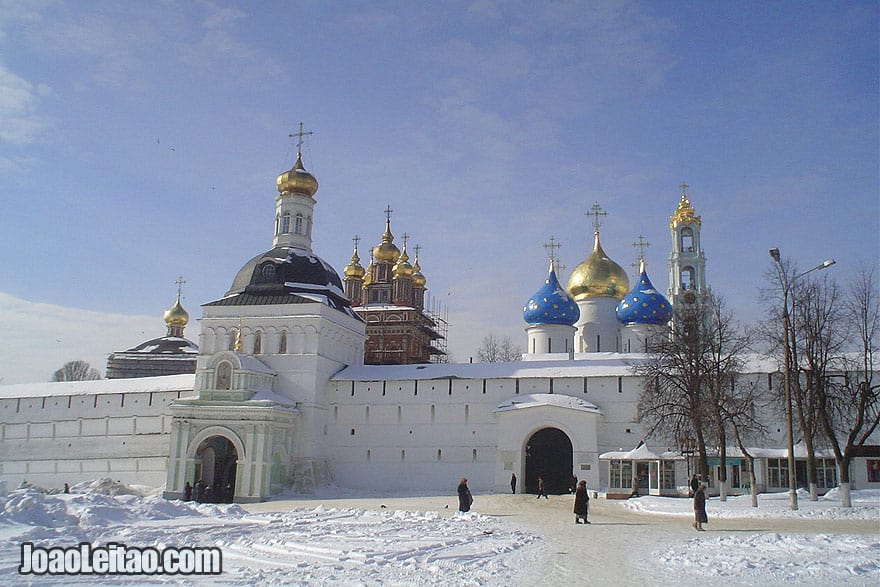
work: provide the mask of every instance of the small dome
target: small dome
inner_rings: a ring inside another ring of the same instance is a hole
[[[393,278],[412,278],[414,269],[412,265],[408,262],[409,258],[406,249],[405,243],[403,250],[400,254],[398,260],[393,267]]]
[[[372,249],[372,253],[374,258],[377,263],[396,263],[400,256],[400,251],[397,246],[393,244],[394,237],[390,230],[390,219],[386,219],[386,223],[385,232],[383,233],[381,242]]]
[[[360,260],[357,252],[357,248],[355,245],[349,264],[344,268],[343,273],[347,279],[363,279],[365,274],[365,270],[359,263]]]
[[[188,324],[189,316],[185,309],[181,306],[179,293],[178,298],[173,306],[164,312],[163,317],[168,327],[175,326],[184,327]]]
[[[642,261],[640,269],[641,273],[638,282],[630,292],[621,300],[616,309],[616,316],[620,322],[627,325],[634,324],[648,324],[659,325],[666,324],[672,318],[672,307],[668,300],[656,290],[647,275],[644,261]]]
[[[619,300],[625,296],[629,288],[629,282],[626,272],[616,263],[610,259],[601,247],[598,231],[594,238],[594,248],[592,252],[586,259],[576,266],[569,277],[567,290],[575,301],[601,297],[610,297]]]
[[[374,264],[372,260],[371,260],[366,270],[363,282],[363,285],[366,286],[372,284],[373,280],[373,276]]]
[[[305,170],[302,161],[301,153],[298,153],[296,161],[293,167],[288,171],[282,173],[277,177],[276,182],[277,189],[279,193],[294,193],[309,196],[314,196],[318,189],[318,183],[315,177]]]
[[[426,284],[426,280],[425,276],[421,273],[421,269],[419,263],[418,254],[414,260],[413,267],[413,286],[425,288]]]
[[[544,285],[529,299],[523,309],[523,319],[529,324],[556,324],[573,325],[580,317],[579,308],[558,281],[552,261],[551,261],[549,273]]]
[[[672,216],[670,216],[670,228],[674,228],[679,225],[686,224],[692,224],[701,225],[701,217],[695,215],[695,211],[688,199],[687,194],[683,192],[681,195],[679,203]]]

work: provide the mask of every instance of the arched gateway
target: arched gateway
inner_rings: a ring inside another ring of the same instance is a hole
[[[537,476],[544,477],[545,492],[559,494],[568,493],[573,473],[573,448],[571,440],[561,429],[548,427],[540,430],[533,434],[526,443],[525,452],[525,488],[527,493],[537,493]]]
[[[232,502],[236,485],[236,474],[238,459],[238,454],[234,445],[227,437],[217,435],[207,438],[200,443],[196,451],[195,474],[195,479],[203,481],[206,488],[204,500],[215,502]]]

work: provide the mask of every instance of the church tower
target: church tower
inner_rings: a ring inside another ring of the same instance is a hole
[[[705,278],[705,259],[700,240],[701,218],[695,214],[694,208],[690,204],[686,190],[689,186],[685,182],[680,185],[682,191],[678,206],[670,218],[670,225],[672,248],[669,259],[669,285],[668,297],[673,305],[702,303],[708,295]]]
[[[523,357],[526,361],[537,355],[556,353],[564,353],[569,354],[574,352],[575,324],[578,320],[580,313],[578,306],[559,283],[555,269],[555,259],[551,256],[549,274],[542,287],[528,300],[523,309],[523,318],[526,323],[527,341],[527,350]]]
[[[620,352],[620,325],[615,314],[615,309],[618,303],[626,294],[629,289],[629,279],[622,267],[608,257],[600,243],[600,217],[607,215],[596,202],[587,216],[594,216],[594,242],[593,249],[589,256],[575,267],[568,280],[568,292],[578,305],[580,316],[576,324],[575,352]]]
[[[182,398],[172,402],[171,438],[165,496],[180,499],[187,481],[194,486],[200,480],[225,499],[240,502],[261,501],[291,485],[303,492],[330,481],[329,459],[323,436],[327,418],[326,388],[331,377],[346,366],[362,364],[365,324],[353,311],[336,270],[312,251],[312,219],[318,182],[302,165],[302,138],[310,134],[299,127],[296,160],[292,168],[277,176],[272,249],[251,258],[240,268],[225,296],[202,306],[201,334],[195,381],[196,398]]]

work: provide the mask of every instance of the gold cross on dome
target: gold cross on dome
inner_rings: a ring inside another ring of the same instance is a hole
[[[645,250],[652,244],[646,241],[642,235],[639,235],[638,240],[632,244],[632,246],[639,249],[639,254],[638,259],[640,260],[644,259]]]
[[[595,231],[598,232],[601,225],[600,217],[607,216],[607,212],[603,211],[598,202],[595,202],[591,208],[591,211],[586,213],[585,216],[593,216],[593,221],[592,221]]]
[[[401,239],[402,237],[404,248],[405,248],[410,236],[406,232],[402,235]]]
[[[388,205],[385,210],[386,218],[387,221],[390,221],[391,215],[393,211],[390,206],[391,205]]]
[[[556,250],[562,246],[556,240],[554,236],[549,237],[549,242],[544,244],[543,247],[549,251],[549,256],[552,261],[556,262]]]
[[[174,283],[178,286],[177,289],[178,298],[179,298],[182,292],[182,285],[186,283],[186,282],[182,276],[179,276],[178,281],[177,279]]]
[[[687,190],[690,186],[684,182],[682,182],[679,187],[680,187],[682,191],[682,195],[686,197],[687,195]]]
[[[414,250],[416,257],[417,258],[418,258],[421,248],[421,247],[418,243],[416,246],[415,244]]]
[[[297,143],[296,141],[298,155],[301,155],[301,148],[303,144],[303,137],[308,136],[314,134],[313,131],[303,131],[303,124],[301,121],[299,124],[299,132],[289,134],[289,138],[297,137]]]
[[[354,247],[356,251],[359,243],[361,239],[362,238],[358,236],[360,235],[355,235],[352,239],[354,243]]]

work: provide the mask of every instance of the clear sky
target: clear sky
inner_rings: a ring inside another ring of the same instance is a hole
[[[639,235],[652,244],[646,254],[649,276],[664,293],[668,285],[669,219],[684,181],[701,222],[708,282],[745,324],[762,317],[758,294],[773,245],[805,269],[831,256],[839,262],[828,271],[844,282],[860,264],[878,261],[878,2],[863,2],[530,2],[478,0],[471,2],[88,2],[0,0],[0,321],[4,326],[0,373],[4,383],[45,380],[66,360],[85,358],[103,371],[106,354],[164,334],[161,313],[174,302],[177,276],[185,277],[183,304],[196,319],[202,304],[223,296],[240,266],[271,246],[276,175],[292,166],[296,149],[289,137],[301,120],[314,133],[303,146],[305,166],[319,181],[312,248],[341,273],[358,233],[363,264],[382,234],[385,206],[393,207],[392,232],[421,246],[421,264],[430,293],[449,308],[449,346],[456,360],[466,362],[489,331],[525,344],[521,308],[547,275],[545,243],[552,234],[560,243],[561,281],[590,252],[593,228],[584,214],[596,200],[608,214],[600,231],[604,250],[633,273]],[[59,320],[73,334],[55,337]],[[195,319],[186,336],[198,339]]]

